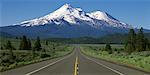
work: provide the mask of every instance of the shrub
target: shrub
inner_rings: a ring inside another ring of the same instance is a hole
[[[43,58],[50,57],[50,55],[46,54],[41,54],[41,56],[39,57]]]

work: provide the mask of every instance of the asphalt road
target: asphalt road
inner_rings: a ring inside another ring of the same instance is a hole
[[[80,75],[150,75],[150,74],[145,73],[138,70],[137,70],[130,68],[122,66],[108,62],[94,58],[84,55],[80,52],[80,48],[77,46],[71,54],[67,56],[54,59],[46,61],[41,62],[39,63],[33,64],[18,68],[7,71],[1,73],[1,75],[74,75],[75,73],[75,69],[77,72],[77,74]],[[78,66],[76,67],[75,68],[75,63],[78,63]]]

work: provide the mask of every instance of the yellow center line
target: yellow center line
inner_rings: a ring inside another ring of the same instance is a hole
[[[78,58],[77,56],[75,61],[74,68],[74,75],[78,75]]]

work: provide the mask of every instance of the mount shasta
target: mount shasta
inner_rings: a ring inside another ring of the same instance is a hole
[[[6,34],[4,35],[19,36],[25,35],[29,37],[34,38],[38,36],[42,38],[55,38],[53,37],[62,38],[71,38],[88,36],[89,37],[98,37],[110,34],[117,33],[127,33],[131,25],[122,22],[116,19],[107,13],[106,12],[98,11],[93,12],[89,13],[85,12],[80,8],[73,8],[70,4],[66,4],[64,5],[55,11],[45,16],[37,18],[30,20],[24,21],[20,23],[13,25],[2,27],[0,27],[0,31],[1,35]],[[149,30],[146,31],[148,31],[150,32]]]

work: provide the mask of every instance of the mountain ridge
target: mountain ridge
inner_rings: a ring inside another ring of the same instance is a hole
[[[87,24],[88,25],[89,25],[96,28],[102,26],[102,24],[106,24],[105,25],[107,24],[108,26],[110,25],[114,27],[122,27],[127,28],[131,27],[131,26],[125,23],[121,22],[118,20],[112,17],[112,16],[105,12],[99,11],[94,11],[90,13],[87,13],[80,8],[74,8],[69,4],[64,4],[64,5],[53,12],[48,14],[49,15],[46,15],[42,17],[36,18],[34,19],[21,22],[20,25],[25,26],[34,26],[39,25],[50,24],[55,23],[53,24],[60,25],[63,21],[61,20],[63,20],[69,23],[70,24],[74,24],[72,25],[77,24],[75,25],[80,24],[81,21]]]
[[[74,8],[69,4],[65,4],[55,11],[49,14],[42,17],[37,18],[30,20],[24,21],[20,23],[10,26],[0,27],[0,33],[8,35],[9,34],[13,36],[20,36],[25,35],[31,38],[35,38],[38,36],[42,38],[74,38],[87,36],[90,37],[99,37],[104,36],[109,34],[118,33],[127,33],[128,31],[131,27],[131,25],[124,23],[116,19],[107,13],[105,12],[97,11],[89,13],[84,12],[81,8]],[[150,30],[143,30],[146,32],[150,32]]]

